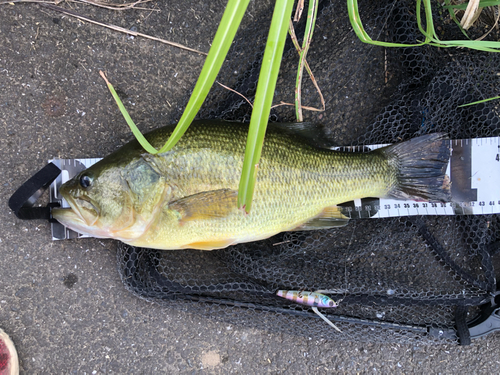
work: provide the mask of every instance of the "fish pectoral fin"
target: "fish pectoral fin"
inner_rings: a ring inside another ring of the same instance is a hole
[[[342,227],[348,224],[349,218],[342,214],[341,209],[336,206],[331,206],[325,208],[321,213],[312,219],[293,229],[295,231],[311,230],[324,229],[336,227]]]
[[[224,239],[220,240],[214,239],[215,240],[211,240],[195,242],[185,245],[182,246],[183,250],[184,249],[210,250],[221,249],[231,245],[236,242],[235,241],[234,239]]]
[[[181,217],[180,221],[185,222],[193,220],[199,220],[225,217],[234,212],[237,211],[237,191],[229,189],[219,189],[221,190],[206,191],[182,198],[169,204],[169,209],[179,212]]]

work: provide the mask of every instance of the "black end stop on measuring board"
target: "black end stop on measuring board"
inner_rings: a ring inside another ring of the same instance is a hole
[[[33,207],[34,204],[43,193],[58,176],[62,172],[54,163],[50,163],[40,170],[22,185],[9,199],[9,207],[19,219],[26,220],[30,220],[45,219],[51,221],[53,220],[51,216],[51,209],[60,205],[57,203],[51,203],[45,207]]]

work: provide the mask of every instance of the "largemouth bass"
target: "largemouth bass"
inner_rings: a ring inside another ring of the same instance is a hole
[[[449,201],[449,187],[445,173],[450,153],[446,136],[442,134],[427,135],[367,153],[338,152],[314,147],[299,137],[271,126],[267,131],[259,165],[251,213],[237,207],[237,192],[244,156],[248,125],[221,121],[198,121],[193,123],[174,148],[164,154],[154,155],[146,153],[137,141],[131,142],[73,178],[60,188],[60,192],[70,205],[71,209],[53,209],[53,216],[64,225],[79,232],[102,238],[114,238],[135,246],[160,249],[194,249],[213,250],[239,243],[264,239],[283,231],[320,229],[344,225],[348,222],[335,206],[341,203],[364,197],[386,197],[435,201]],[[146,138],[157,148],[162,146],[174,127],[165,127],[147,134]]]

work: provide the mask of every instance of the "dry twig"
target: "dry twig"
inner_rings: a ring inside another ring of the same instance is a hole
[[[134,36],[138,36],[159,42],[179,48],[192,52],[194,52],[203,55],[207,55],[206,53],[187,47],[177,43],[172,42],[159,38],[151,36],[123,28],[118,26],[102,23],[81,15],[73,11],[68,10],[51,4],[41,3],[40,6],[74,17],[79,19],[85,21],[117,31],[125,33]]]
[[[492,26],[491,27],[489,31],[484,34],[484,35],[479,38],[475,39],[479,41],[482,40],[491,33],[491,31],[497,27],[500,17],[500,4],[497,9],[497,12],[494,25]]]
[[[240,96],[253,108],[253,105],[249,99],[244,96],[244,95],[233,89],[232,89],[225,85],[217,81],[215,82],[224,88]],[[281,106],[294,106],[294,104],[281,101],[279,104],[272,105],[270,109],[275,108]],[[320,112],[324,111],[324,107],[323,109],[318,109],[313,107],[303,106],[302,107],[302,108],[307,110]]]
[[[312,71],[309,66],[307,60],[304,60],[304,66],[309,75],[311,80],[317,91],[320,97],[320,100],[322,105],[322,109],[318,109],[301,105],[302,109],[317,111],[325,111],[325,103],[324,98],[317,82]],[[289,32],[291,39],[299,55],[302,50],[298,42],[292,22],[290,20],[290,25]],[[282,102],[282,105],[288,104]]]
[[[136,5],[152,1],[150,0],[139,0],[133,3],[120,4],[118,3],[106,3],[98,1],[86,0],[65,0],[69,2],[82,3],[89,4],[100,7],[113,10],[125,10],[130,9],[145,10],[160,11],[157,9],[141,8]],[[58,5],[62,0],[7,0],[5,1],[0,1],[0,5],[8,4],[23,3],[42,3]]]
[[[298,22],[300,20],[304,7],[304,0],[299,0],[297,4],[296,11],[294,17],[294,22]]]
[[[227,86],[217,81],[215,82],[224,88],[230,91],[235,93],[240,96],[253,108],[253,105],[248,98],[247,98],[242,94],[235,90],[230,88]]]
[[[122,4],[116,3],[112,3],[110,4],[98,1],[86,0],[67,0],[65,1],[80,2],[87,3],[96,6],[108,9],[115,10],[124,10],[131,9],[146,10],[159,11],[158,9],[142,8],[136,6],[136,5],[152,1],[150,0],[139,0],[135,2],[131,3]]]

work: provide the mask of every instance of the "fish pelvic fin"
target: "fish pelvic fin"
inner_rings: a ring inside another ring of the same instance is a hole
[[[391,166],[395,167],[397,175],[396,183],[387,194],[386,198],[391,198],[407,200],[423,200],[433,202],[446,202],[451,200],[451,184],[446,172],[450,156],[450,141],[446,134],[442,133],[436,133],[415,138],[408,141],[385,147],[376,151],[383,153],[387,158]]]
[[[225,248],[235,243],[237,241],[234,239],[210,239],[210,240],[195,242],[187,244],[182,246],[183,249],[187,249],[208,250],[212,250]]]
[[[223,218],[236,211],[237,211],[237,191],[229,189],[221,189],[219,190],[207,191],[191,195],[180,199],[169,204],[169,209],[179,212],[181,224],[189,221],[219,218]]]
[[[329,206],[324,209],[321,213],[312,219],[308,221],[293,229],[293,231],[302,231],[309,230],[326,229],[336,227],[342,227],[348,224],[349,218],[343,215],[340,208],[336,206]]]

